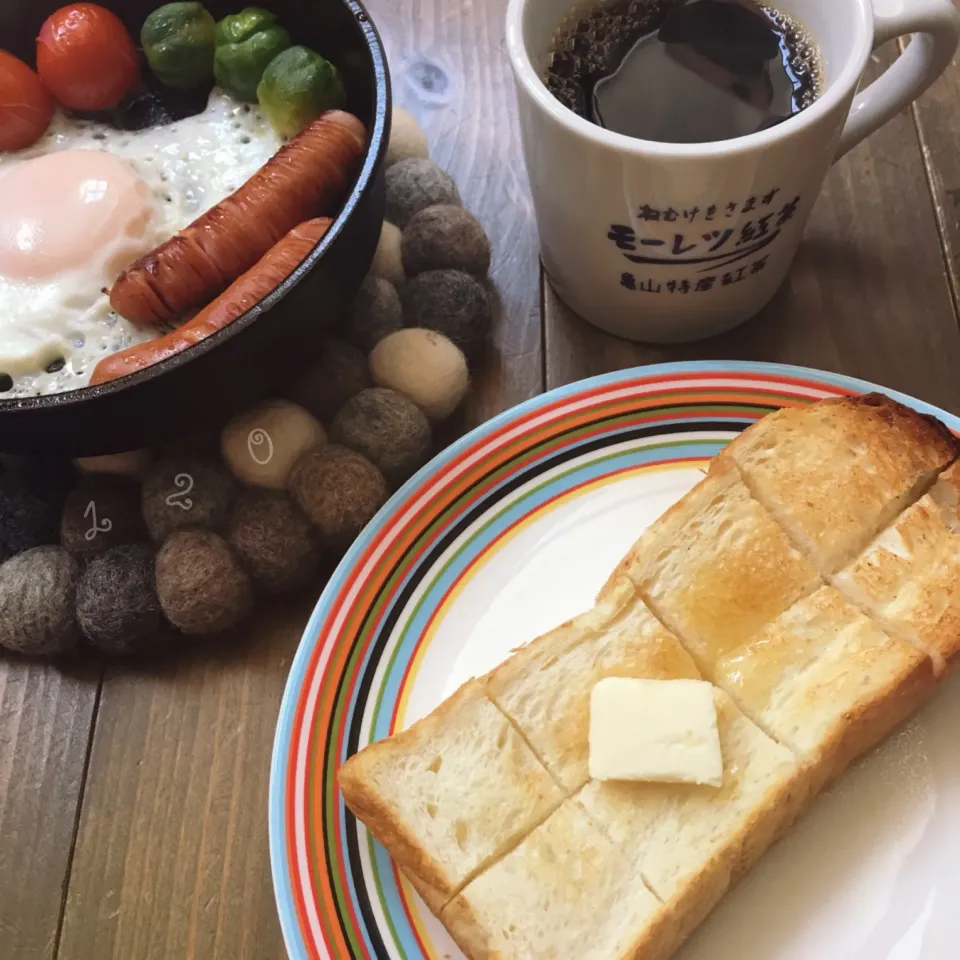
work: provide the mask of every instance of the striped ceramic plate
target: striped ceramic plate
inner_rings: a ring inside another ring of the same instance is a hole
[[[650,366],[576,383],[528,402],[485,424],[442,453],[396,494],[360,537],[329,583],[308,625],[291,671],[279,719],[271,777],[270,834],[275,888],[288,951],[293,958],[458,958],[462,956],[379,847],[345,810],[334,783],[337,766],[357,749],[407,726],[431,710],[466,678],[491,668],[516,647],[589,606],[598,588],[644,527],[694,485],[707,461],[737,432],[773,408],[877,388],[838,375],[768,364],[713,362]],[[960,687],[955,687],[848,777],[769,855],[683,952],[682,960],[741,960],[747,930],[752,960],[938,960],[952,955],[960,924],[950,904],[960,899],[960,756],[949,728],[960,729]],[[960,431],[960,420],[900,395],[900,400],[938,416]]]

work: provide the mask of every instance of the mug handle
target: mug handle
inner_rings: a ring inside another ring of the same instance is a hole
[[[951,0],[911,0],[908,10],[903,9],[907,4],[898,4],[900,11],[886,13],[874,10],[874,49],[897,37],[913,34],[912,39],[904,52],[885,73],[856,96],[842,134],[836,160],[841,157],[866,137],[877,130],[901,110],[923,94],[949,65],[957,48],[960,37],[960,18]]]

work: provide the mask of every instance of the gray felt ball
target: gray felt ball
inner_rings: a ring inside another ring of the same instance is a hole
[[[57,531],[59,519],[58,508],[53,502],[38,495],[27,480],[16,474],[6,474],[0,480],[0,563],[17,554],[37,546],[53,543],[57,540]]]
[[[365,353],[369,353],[383,338],[403,327],[403,312],[400,297],[395,286],[388,280],[371,276],[364,281],[354,301],[348,321],[343,331],[344,338]]]
[[[152,545],[140,543],[116,546],[92,558],[82,573],[77,587],[76,604],[77,618],[81,631],[92,646],[110,653],[131,653],[145,649],[162,634],[163,618],[155,583],[155,550]]]
[[[202,635],[220,632],[234,626],[244,618],[252,606],[252,586],[248,576],[224,540],[213,532],[181,530],[172,534],[161,547],[156,559],[156,586],[161,607],[167,619],[185,634]]]
[[[66,651],[75,646],[79,636],[75,618],[75,601],[79,567],[77,561],[63,548],[55,546],[40,546],[14,556],[0,566],[0,646],[16,652],[32,655],[50,655]]]
[[[452,178],[431,160],[423,158],[411,158],[396,163],[386,171],[386,219],[403,230],[414,215],[426,208],[439,204],[461,205],[461,199],[458,188]]]
[[[376,465],[391,483],[398,486],[428,460],[432,442],[431,428],[425,415],[412,401],[394,390],[376,387],[363,391],[350,400],[336,416],[331,426],[331,437],[333,441],[360,453]]]
[[[442,269],[455,269],[483,277],[489,270],[491,259],[490,243],[483,228],[473,216],[461,206],[439,205],[422,210],[411,219],[402,234],[402,256],[406,276],[412,277],[429,270]]]
[[[336,338],[325,340],[320,360],[287,391],[289,398],[306,409],[322,422],[329,422],[346,401],[371,384],[366,357],[357,346]]]
[[[193,456],[176,456],[159,460],[146,474],[142,487],[142,510],[151,539],[159,543],[176,530],[192,528],[219,529],[225,522],[236,493],[236,483],[224,467],[209,458]]]
[[[346,549],[386,501],[389,493],[386,481],[377,467],[360,454],[336,444],[330,444],[307,453],[298,461],[289,479],[289,492],[313,524],[324,547],[334,552]]]
[[[130,543],[146,539],[146,530],[141,509],[140,484],[122,477],[102,474],[82,479],[66,499],[61,520],[61,544],[76,555],[92,555],[124,543]]]
[[[267,593],[276,594],[298,589],[310,581],[317,571],[320,557],[315,536],[306,517],[285,495],[273,492],[249,490],[241,494],[233,510],[227,533],[227,539],[258,587]]]
[[[402,296],[405,326],[435,330],[443,334],[460,348],[471,362],[476,359],[488,337],[492,321],[489,298],[486,289],[473,276],[458,270],[432,270],[421,274],[404,285]]]

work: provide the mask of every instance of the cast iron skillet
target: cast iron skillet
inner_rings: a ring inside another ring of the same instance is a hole
[[[385,54],[375,28],[359,0],[258,0],[258,4],[275,11],[296,41],[312,47],[336,64],[343,74],[349,97],[348,108],[366,123],[371,139],[358,181],[330,230],[302,266],[260,303],[229,326],[184,353],[124,379],[95,387],[27,399],[0,399],[0,453],[56,453],[79,456],[114,453],[172,441],[222,424],[232,415],[289,383],[318,353],[323,331],[346,310],[368,269],[378,240],[384,211],[383,159],[389,134],[390,90]],[[34,64],[34,40],[44,19],[66,0],[0,0],[0,45]],[[120,15],[136,39],[144,17],[163,0],[96,0]],[[250,5],[246,0],[210,0],[204,4],[216,18]]]

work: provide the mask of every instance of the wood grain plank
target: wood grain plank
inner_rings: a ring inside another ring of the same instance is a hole
[[[465,206],[478,217],[495,244],[492,273],[498,301],[492,343],[473,375],[473,392],[464,422],[472,426],[542,390],[540,294],[536,236],[532,223],[532,208],[522,155],[512,76],[505,50],[504,28],[507,0],[469,0],[450,4],[447,0],[373,0],[368,4],[387,47],[395,102],[414,114],[427,132],[433,159],[453,176],[460,188]]]
[[[171,655],[169,664],[152,671],[115,667],[108,669],[104,682],[58,956],[63,960],[194,957],[259,958],[284,956],[271,885],[266,828],[270,749],[286,675],[314,600],[309,596],[286,608],[266,611],[241,632],[194,651]]]
[[[12,659],[0,659],[0,956],[28,960],[53,959],[73,844],[100,671],[97,665],[67,668]]]
[[[953,411],[960,411],[960,342],[917,136],[907,110],[833,168],[811,218],[802,247],[787,282],[764,312],[730,333],[693,344],[665,347],[631,344],[601,333],[578,319],[549,291],[546,304],[547,379],[549,388],[585,376],[631,366],[671,360],[739,358],[801,364],[857,376],[911,393]]]
[[[960,102],[960,59],[955,59],[949,68],[927,94],[913,105],[911,109],[917,129],[928,179],[955,304],[960,304],[960,125],[957,118],[957,109]]]
[[[60,942],[59,960],[165,960],[192,957],[262,960],[284,955],[270,881],[266,810],[273,734],[286,674],[320,584],[310,597],[286,609],[269,610],[220,645],[151,673],[111,668],[105,678]],[[501,42],[505,0],[488,0],[456,7],[427,0],[378,0],[367,4],[388,46],[397,100],[422,120],[436,159],[458,181],[465,205],[477,214],[494,239],[493,280],[499,299],[493,342],[474,375],[473,396],[457,427],[470,426],[542,389],[540,294],[535,241],[514,116],[514,95]]]

